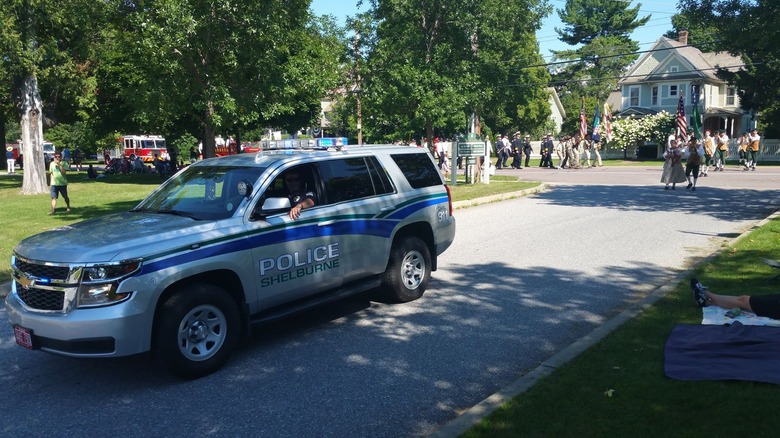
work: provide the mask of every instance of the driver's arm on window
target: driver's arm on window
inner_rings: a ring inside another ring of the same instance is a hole
[[[312,208],[315,204],[314,200],[310,197],[306,197],[300,202],[291,208],[289,212],[289,217],[292,219],[297,219],[299,216],[302,209],[307,208]]]

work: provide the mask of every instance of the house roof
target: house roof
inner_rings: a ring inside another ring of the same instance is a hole
[[[614,111],[622,107],[622,94],[620,89],[613,91],[608,95],[607,99],[607,103],[610,107]]]
[[[715,76],[718,68],[727,68],[732,71],[739,69],[743,64],[742,59],[723,52],[712,52],[704,53],[696,48],[662,36],[650,50],[641,57],[632,67],[624,78],[619,81],[620,85],[647,82],[682,79],[701,79],[716,82],[724,82]],[[678,72],[669,72],[666,66],[673,61],[677,61],[683,65],[683,69]]]
[[[559,111],[562,117],[565,117],[566,113],[561,101],[560,100],[554,87],[547,87],[547,90],[549,94],[550,94],[554,104],[555,104]]]

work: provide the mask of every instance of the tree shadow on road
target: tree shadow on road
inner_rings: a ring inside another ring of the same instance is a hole
[[[685,184],[678,184],[677,190],[664,190],[662,185],[656,186],[615,186],[597,185],[589,186],[585,189],[581,186],[558,185],[547,191],[533,195],[545,202],[553,204],[578,207],[605,207],[628,211],[666,211],[685,212],[708,215],[719,220],[740,221],[766,216],[778,208],[768,203],[780,195],[780,190],[754,190],[742,189],[738,190],[709,187],[700,187],[694,192],[685,189]]]

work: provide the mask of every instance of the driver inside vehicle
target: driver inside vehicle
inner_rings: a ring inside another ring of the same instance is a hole
[[[291,219],[297,219],[302,209],[313,207],[316,203],[316,195],[313,190],[307,188],[305,184],[301,173],[299,169],[291,169],[284,173],[284,182],[288,197],[292,206],[288,214]]]

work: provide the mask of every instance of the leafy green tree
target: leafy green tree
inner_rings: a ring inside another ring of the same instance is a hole
[[[114,22],[119,28],[111,68],[106,74],[118,79],[112,81],[121,100],[130,107],[131,121],[149,129],[165,132],[175,122],[187,119],[195,120],[200,128],[206,157],[215,156],[215,134],[255,124],[273,125],[295,130],[306,125],[319,114],[320,99],[335,83],[338,73],[337,49],[324,31],[322,23],[311,19],[307,0],[154,0],[139,1],[114,0],[119,14]]]
[[[680,0],[679,4],[681,11],[679,21],[690,24],[693,29],[708,29],[715,30],[715,38],[718,50],[741,56],[745,64],[744,70],[736,71],[718,71],[719,77],[729,81],[737,87],[742,108],[759,112],[759,124],[766,136],[780,136],[780,87],[777,79],[780,75],[780,53],[777,49],[777,41],[780,41],[780,2],[773,0]],[[695,31],[691,37],[697,38]]]
[[[0,86],[8,93],[0,93],[11,98],[20,127],[25,167],[22,190],[23,194],[34,194],[47,192],[42,146],[44,127],[51,127],[59,121],[74,122],[85,119],[94,108],[96,84],[92,62],[98,49],[106,3],[87,0],[72,0],[65,2],[50,0],[0,0],[0,10],[4,11],[0,24],[0,52],[4,54],[0,68]],[[0,101],[0,111],[8,117],[8,101]]]
[[[367,135],[374,140],[407,139],[422,132],[430,141],[435,135],[465,132],[471,114],[477,114],[483,128],[506,130],[542,125],[550,114],[544,87],[550,77],[543,67],[529,67],[542,64],[534,33],[547,9],[547,2],[535,0],[512,1],[508,0],[372,0],[370,13],[372,27],[364,36],[367,58],[364,80],[360,85],[364,106],[363,119]]]
[[[630,34],[638,27],[644,25],[650,17],[637,18],[641,3],[630,9],[630,2],[607,0],[567,0],[563,9],[558,9],[557,13],[564,24],[564,28],[556,28],[560,40],[576,48],[553,52],[557,60],[572,61],[555,72],[554,80],[568,117],[564,126],[567,131],[577,130],[582,98],[586,98],[586,110],[590,109],[589,120],[596,106],[603,104],[609,94],[616,89],[619,78],[628,66],[637,59],[638,43],[630,38]]]
[[[677,40],[681,30],[688,31],[688,44],[697,48],[703,52],[716,52],[720,50],[718,45],[719,39],[718,32],[708,23],[693,23],[684,12],[675,14],[671,17],[672,29],[666,32],[664,36],[673,40]]]

